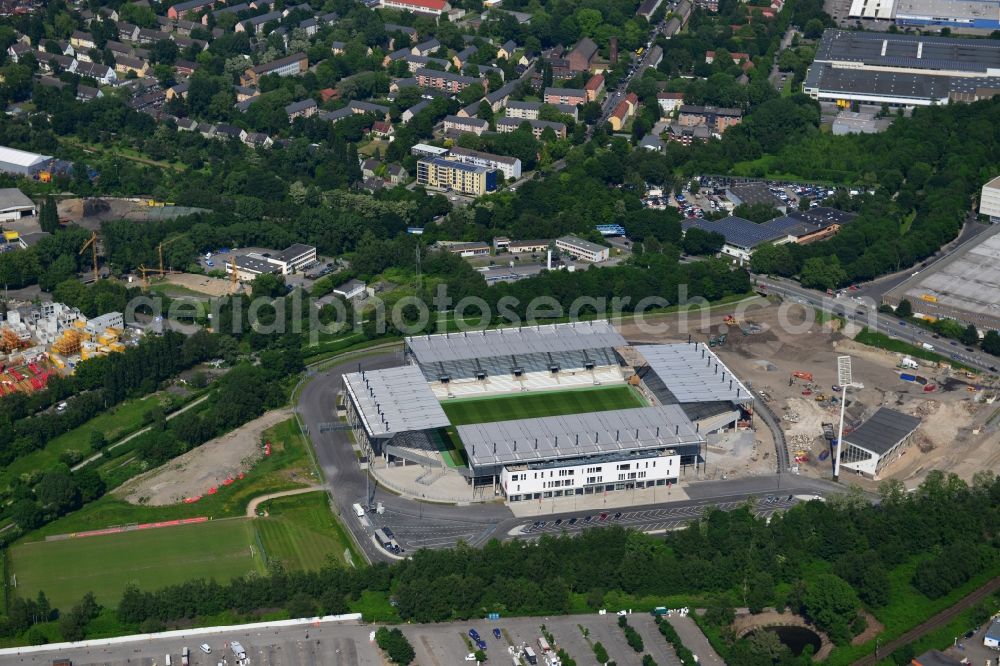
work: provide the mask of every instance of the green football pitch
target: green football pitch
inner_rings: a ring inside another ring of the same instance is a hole
[[[584,388],[562,391],[542,391],[484,398],[455,399],[443,402],[442,406],[452,425],[456,426],[477,423],[484,423],[508,420],[605,411],[641,407],[647,404],[631,386],[618,385],[612,387]]]
[[[43,589],[53,606],[68,610],[88,591],[92,591],[100,604],[116,606],[126,585],[133,584],[144,590],[151,590],[201,577],[223,582],[253,571],[264,572],[263,563],[258,553],[250,554],[257,549],[250,519],[243,518],[61,540],[26,543],[11,549],[10,556],[16,588],[12,591],[23,598],[33,598]]]

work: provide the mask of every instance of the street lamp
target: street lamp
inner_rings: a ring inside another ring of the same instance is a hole
[[[839,481],[840,463],[842,454],[844,449],[843,442],[843,433],[846,402],[846,393],[848,385],[852,383],[852,369],[850,356],[839,356],[837,360],[838,374],[838,381],[842,392],[837,447],[835,453],[833,480],[835,482]]]

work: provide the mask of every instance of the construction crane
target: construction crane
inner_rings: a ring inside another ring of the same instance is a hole
[[[162,271],[154,268],[148,268],[141,264],[138,266],[140,273],[143,286],[148,288],[149,282],[148,275],[151,273],[158,273],[162,275]]]
[[[164,247],[185,236],[175,236],[174,238],[161,242],[157,247],[159,262],[159,272],[161,276],[167,274],[164,263],[163,250]]]
[[[92,235],[81,248],[78,254],[81,255],[86,251],[89,246],[92,250],[94,282],[96,283],[99,279],[97,252],[97,247],[96,242],[98,237],[95,231],[92,231]]]

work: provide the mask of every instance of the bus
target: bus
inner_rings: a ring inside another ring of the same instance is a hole
[[[642,57],[643,53],[645,52],[645,48],[643,47],[639,47],[635,52],[636,56],[638,57]]]

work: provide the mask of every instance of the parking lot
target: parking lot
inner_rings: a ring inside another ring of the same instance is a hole
[[[650,654],[660,666],[677,666],[679,661],[656,627],[652,617],[646,613],[635,613],[628,615],[629,624],[643,637],[644,651],[638,654],[627,644],[624,633],[618,625],[617,610],[608,609],[607,614],[525,618],[501,618],[495,621],[470,620],[466,623],[454,623],[447,625],[415,625],[402,628],[416,652],[416,662],[424,666],[452,666],[462,663],[474,645],[468,634],[470,629],[475,630],[485,644],[490,663],[503,663],[514,662],[508,648],[514,647],[516,653],[525,646],[530,646],[537,656],[540,651],[537,639],[543,637],[542,626],[555,640],[554,649],[561,649],[580,664],[594,663],[593,643],[601,642],[612,660],[623,666],[640,664],[643,654]],[[494,628],[501,632],[498,640],[493,633]]]
[[[692,193],[687,185],[678,195],[656,188],[650,188],[642,199],[646,208],[663,209],[669,206],[678,209],[683,217],[690,218],[718,217],[732,214],[736,206],[726,195],[727,188],[734,184],[728,179],[718,179],[707,177],[700,177],[698,192]],[[826,199],[833,195],[835,191],[824,186],[773,181],[752,181],[741,179],[741,184],[747,184],[742,181],[757,182],[771,194],[774,206],[783,205],[787,207],[788,212],[798,210],[803,198],[808,198],[811,209],[821,206]],[[852,190],[851,195],[858,194]]]
[[[370,638],[377,626],[358,623],[316,623],[293,626],[227,629],[223,627],[206,634],[151,639],[140,637],[128,642],[107,646],[61,649],[47,649],[23,655],[7,654],[0,656],[0,666],[19,664],[49,665],[56,658],[70,659],[75,666],[163,666],[169,653],[172,664],[180,665],[181,649],[189,647],[191,666],[237,666],[230,646],[233,641],[241,643],[251,666],[382,666],[386,660]],[[660,666],[678,666],[679,662],[648,613],[628,613],[628,622],[642,637],[645,649],[638,653],[629,647],[618,623],[617,612],[629,610],[608,608],[605,615],[594,613],[574,616],[501,618],[494,620],[474,620],[437,624],[408,624],[399,626],[414,648],[416,656],[414,663],[423,666],[454,666],[464,663],[474,644],[469,637],[470,628],[477,632],[492,663],[500,664],[513,662],[509,647],[518,655],[525,645],[539,653],[538,639],[543,636],[542,625],[554,640],[553,648],[563,650],[580,664],[594,663],[593,643],[600,642],[620,666],[640,666],[643,654],[650,654]],[[209,655],[198,648],[204,642],[212,650]]]
[[[219,271],[226,273],[228,264],[236,257],[243,257],[253,254],[264,256],[275,256],[281,251],[273,249],[257,247],[249,247],[247,248],[221,248],[217,250],[203,255],[198,258],[198,264],[207,273],[213,271]],[[302,271],[285,276],[286,284],[296,287],[300,287],[309,290],[317,279],[338,270],[338,262],[332,259],[317,256],[317,260],[313,265],[305,267]]]

